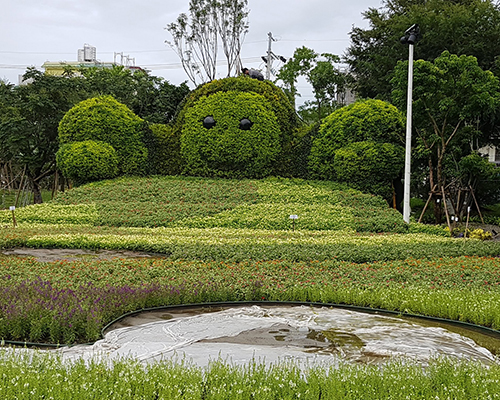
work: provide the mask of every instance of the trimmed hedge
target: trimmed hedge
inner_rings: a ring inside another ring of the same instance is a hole
[[[90,140],[108,143],[115,149],[119,162],[119,169],[122,174],[141,174],[144,170],[147,157],[147,150],[142,141],[143,129],[143,121],[124,105],[115,100],[112,96],[101,96],[82,101],[69,110],[59,123],[59,139],[61,144],[66,144]]]
[[[392,180],[397,178],[404,165],[404,147],[386,143],[377,143],[370,141],[354,142],[336,151],[333,165],[337,177],[340,182],[345,182],[356,189],[378,195],[387,199],[392,195],[391,184]]]
[[[309,159],[309,169],[313,178],[336,180],[336,175],[334,165],[335,152],[342,147],[354,142],[369,141],[380,143],[390,143],[396,145],[404,145],[404,137],[405,119],[403,115],[397,108],[386,102],[379,100],[364,100],[350,105],[337,110],[324,119],[320,127],[317,138],[313,142]]]
[[[276,116],[280,134],[280,141],[281,151],[274,164],[272,174],[283,176],[298,176],[296,172],[300,167],[295,164],[300,163],[296,156],[297,148],[301,146],[301,135],[298,129],[304,125],[300,120],[293,106],[282,90],[269,81],[260,81],[244,76],[239,76],[217,80],[201,85],[193,91],[189,93],[181,104],[173,126],[173,136],[179,140],[185,123],[186,114],[190,108],[194,106],[200,99],[221,92],[234,92],[255,93],[264,97],[267,101],[269,105],[269,110]]]
[[[153,148],[149,149],[150,162],[153,164],[155,173],[161,175],[177,175],[181,173],[183,163],[180,152],[180,142],[178,137],[174,133],[173,126],[161,124],[149,124],[151,138],[152,136]]]
[[[114,148],[107,143],[89,140],[78,142],[62,145],[56,155],[57,164],[64,176],[68,177],[77,185],[99,180],[115,178],[118,174],[118,157]]]
[[[279,125],[269,103],[264,96],[255,93],[243,92],[219,92],[206,97],[202,97],[191,107],[186,111],[185,118],[181,139],[181,154],[186,163],[184,171],[188,175],[258,178],[268,175],[272,172],[272,164],[276,159],[281,150]],[[204,120],[208,116],[215,122],[213,127],[205,127]],[[245,120],[250,121],[246,130],[242,125]]]

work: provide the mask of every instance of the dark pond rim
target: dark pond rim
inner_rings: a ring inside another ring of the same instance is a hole
[[[104,326],[101,331],[101,338],[97,340],[103,339],[107,331],[112,330],[111,327],[126,318],[135,316],[143,313],[163,311],[181,310],[212,307],[223,307],[225,308],[247,306],[299,306],[322,307],[341,309],[371,314],[376,314],[384,316],[396,316],[443,324],[460,328],[492,337],[496,339],[500,340],[500,331],[492,328],[466,322],[443,318],[409,313],[398,311],[342,304],[315,302],[291,301],[262,301],[242,301],[220,302],[191,303],[160,306],[140,309],[126,313],[116,318]],[[92,345],[96,342],[68,344],[40,343],[24,341],[20,341],[0,340],[0,346],[28,347],[32,348],[49,349],[65,348],[84,345]]]

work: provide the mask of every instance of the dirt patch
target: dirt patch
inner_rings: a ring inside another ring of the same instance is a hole
[[[92,260],[107,260],[115,258],[160,258],[161,255],[150,253],[127,251],[95,250],[97,251],[78,249],[43,249],[21,248],[0,251],[0,254],[7,256],[32,257],[41,262],[50,262],[62,260],[74,261],[87,259]]]

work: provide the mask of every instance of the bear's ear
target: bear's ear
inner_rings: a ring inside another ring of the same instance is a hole
[[[253,123],[247,118],[244,118],[240,121],[239,128],[243,130],[248,130],[252,127]]]
[[[210,129],[214,127],[216,124],[216,122],[213,116],[208,116],[203,119],[203,125],[206,129]]]

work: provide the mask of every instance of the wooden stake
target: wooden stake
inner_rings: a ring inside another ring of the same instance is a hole
[[[444,190],[444,186],[442,186],[442,197],[444,205],[445,212],[447,220],[448,228],[449,226],[450,233],[452,232],[452,228],[451,226],[450,219],[446,202],[445,192]]]
[[[429,196],[425,205],[419,218],[418,223],[420,223],[427,208],[433,195],[434,191],[436,187],[436,185],[434,185],[429,194]]]
[[[15,207],[19,206],[18,205],[18,202],[21,190],[22,190],[23,186],[23,182],[27,166],[25,164],[23,172],[19,186],[15,201]]]
[[[484,220],[481,212],[473,190],[471,186],[469,184],[469,187],[477,209],[482,222],[484,225]]]

